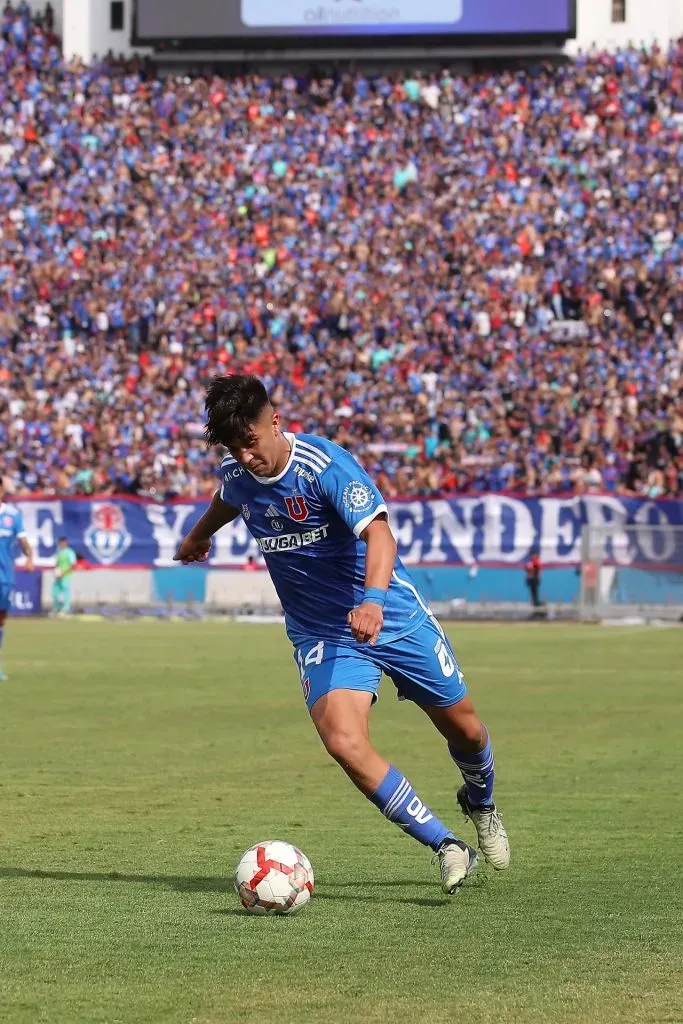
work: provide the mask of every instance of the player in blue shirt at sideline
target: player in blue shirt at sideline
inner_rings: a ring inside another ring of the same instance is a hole
[[[382,671],[392,679],[401,698],[412,700],[424,711],[447,742],[450,755],[465,779],[456,796],[462,812],[473,821],[484,858],[499,870],[508,867],[510,854],[507,834],[493,800],[494,760],[487,730],[478,719],[448,639],[397,556],[397,546],[388,523],[387,507],[372,480],[348,451],[320,436],[284,432],[262,382],[254,376],[216,377],[207,391],[207,442],[229,449],[221,465],[222,484],[207,510],[181,544],[174,558],[186,564],[208,558],[213,534],[240,515],[260,548],[285,612],[286,625],[310,715],[325,746],[364,795],[409,835],[434,850],[439,862],[444,892],[456,893],[478,862],[475,850],[452,833],[416,794],[409,781],[374,749],[369,736],[369,711],[376,698]]]
[[[4,492],[0,483],[0,652],[3,644],[5,623],[11,604],[11,595],[14,585],[14,562],[16,555],[16,544],[17,540],[26,558],[25,568],[29,571],[33,570],[33,561],[32,550],[24,528],[21,513],[17,507],[4,501]],[[0,681],[5,681],[7,676],[0,661]]]

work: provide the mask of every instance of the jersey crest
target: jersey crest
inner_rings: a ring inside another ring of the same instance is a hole
[[[305,498],[298,494],[293,496],[286,496],[284,500],[286,505],[289,518],[297,522],[303,522],[309,517],[309,510]]]

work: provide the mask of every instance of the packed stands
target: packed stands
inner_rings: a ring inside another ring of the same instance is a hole
[[[683,159],[683,46],[582,55],[569,64],[471,74],[297,75],[155,79],[138,63],[65,64],[49,18],[33,22],[26,7],[4,9],[0,47],[0,425],[5,491],[200,496],[213,490],[218,459],[201,445],[203,384],[216,372],[251,371],[264,377],[290,428],[325,433],[356,452],[389,496],[501,490],[539,494],[599,490],[656,497],[683,492],[683,229],[680,208]]]

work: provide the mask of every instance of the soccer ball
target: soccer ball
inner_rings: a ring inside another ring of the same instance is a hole
[[[299,849],[284,841],[271,840],[256,844],[246,851],[237,865],[234,881],[236,892],[243,906],[248,913],[264,915],[269,914],[283,915],[297,913],[309,900],[314,888],[314,876],[310,861]]]

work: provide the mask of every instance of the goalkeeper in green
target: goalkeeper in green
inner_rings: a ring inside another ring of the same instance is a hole
[[[53,607],[56,614],[68,614],[71,610],[71,585],[73,571],[77,561],[77,555],[69,545],[66,537],[59,537],[58,548],[56,556],[55,577],[52,589]]]

